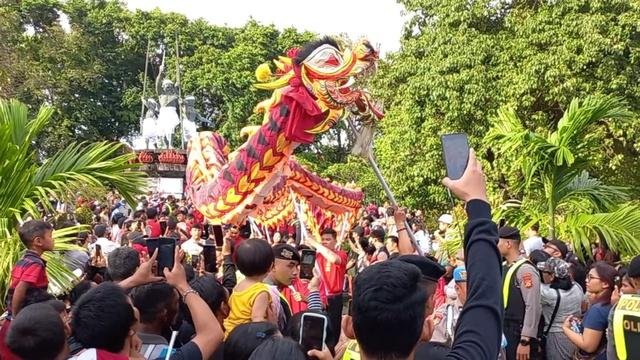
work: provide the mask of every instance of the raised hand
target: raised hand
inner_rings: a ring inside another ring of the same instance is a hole
[[[468,165],[464,173],[460,179],[456,180],[452,180],[447,177],[442,181],[445,186],[450,189],[453,194],[460,199],[466,202],[476,199],[487,202],[486,187],[486,181],[481,164],[477,159],[474,150],[470,148]]]

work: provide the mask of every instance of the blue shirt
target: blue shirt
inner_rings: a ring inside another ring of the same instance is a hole
[[[602,332],[602,337],[598,351],[602,352],[596,357],[596,360],[607,360],[606,351],[600,351],[606,348],[606,331],[608,324],[608,315],[612,306],[611,304],[603,304],[599,303],[591,306],[584,315],[582,324],[584,328]]]

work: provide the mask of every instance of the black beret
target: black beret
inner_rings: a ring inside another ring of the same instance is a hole
[[[444,267],[436,262],[429,259],[423,256],[417,255],[403,255],[396,258],[396,260],[402,261],[407,263],[412,264],[419,268],[423,278],[429,280],[436,282],[444,275],[446,271]]]
[[[278,244],[273,247],[274,258],[278,259],[289,260],[300,262],[300,255],[293,246],[286,244]]]
[[[520,241],[521,239],[520,232],[516,227],[508,226],[503,226],[498,229],[498,234],[499,238]]]
[[[640,277],[640,256],[635,256],[631,261],[628,267],[628,270],[627,275],[632,278],[636,278]]]

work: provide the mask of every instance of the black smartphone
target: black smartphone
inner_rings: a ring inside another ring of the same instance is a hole
[[[202,254],[204,262],[204,272],[215,273],[217,272],[216,255],[216,244],[203,244],[203,250]]]
[[[158,244],[159,238],[147,238],[146,241],[145,241],[149,257],[153,256],[154,253],[158,247]]]
[[[212,225],[212,228],[215,241],[217,246],[222,246],[224,241],[224,234],[223,229],[221,225]]]
[[[444,162],[446,167],[447,175],[451,180],[456,180],[461,178],[467,166],[469,158],[469,147],[468,138],[465,133],[455,133],[451,134],[446,134],[441,137]]]
[[[167,226],[167,222],[166,220],[162,220],[158,222],[161,228],[161,234],[166,234]]]
[[[174,238],[160,237],[162,238],[158,238],[158,245],[157,268],[157,276],[164,276],[163,269],[165,268],[172,269],[174,264],[176,244],[176,239]]]
[[[305,279],[310,280],[313,276],[313,270],[315,265],[316,251],[308,249],[303,249],[301,254],[300,275],[299,275],[301,279]]]
[[[199,265],[200,256],[198,255],[191,255],[191,266],[195,269],[197,269]]]
[[[308,312],[302,314],[300,332],[299,342],[305,353],[313,349],[322,351],[324,345],[326,341],[326,330],[328,321],[326,315]]]

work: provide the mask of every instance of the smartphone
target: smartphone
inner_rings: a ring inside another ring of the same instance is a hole
[[[469,147],[468,138],[465,133],[455,133],[451,134],[446,134],[441,137],[443,152],[443,157],[448,177],[452,180],[456,180],[461,178],[467,166],[469,158]]]
[[[224,234],[223,229],[221,225],[212,225],[214,238],[217,246],[222,246],[224,241]]]
[[[164,276],[163,269],[165,268],[172,269],[174,264],[176,244],[176,239],[174,238],[160,237],[162,238],[158,238],[158,245],[157,268],[157,276]]]
[[[324,345],[326,341],[326,330],[328,321],[326,315],[308,312],[302,314],[299,341],[305,353],[313,349],[322,351]]]
[[[158,247],[158,244],[159,238],[147,238],[145,242],[146,242],[146,245],[149,257],[153,256],[154,253]]]
[[[204,271],[210,273],[217,273],[216,254],[216,244],[203,244],[203,250],[202,254],[204,262]]]
[[[165,220],[160,220],[159,223],[161,230],[161,234],[166,234],[167,226],[167,221]]]
[[[576,318],[572,318],[570,322],[572,331],[573,331],[576,333],[582,334],[583,330],[582,320]]]
[[[308,249],[303,249],[301,254],[300,275],[299,275],[301,279],[305,279],[309,280],[313,278],[313,270],[315,265],[316,251]]]
[[[200,256],[198,255],[191,255],[191,262],[190,260],[191,266],[195,269],[197,269],[199,265]]]

